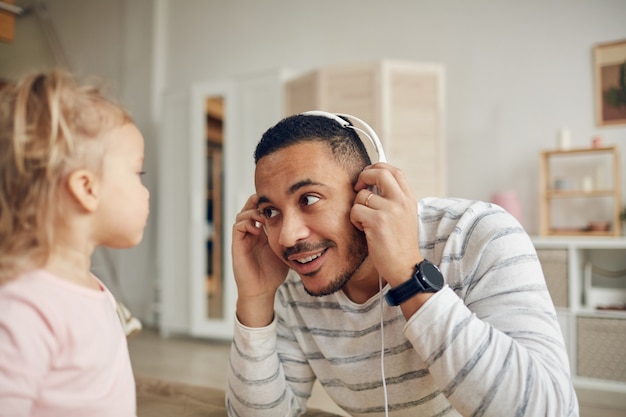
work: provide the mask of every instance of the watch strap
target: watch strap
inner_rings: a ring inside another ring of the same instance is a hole
[[[414,272],[410,279],[396,287],[387,291],[385,298],[388,304],[392,306],[397,306],[401,304],[419,293],[425,292],[434,293],[443,288],[444,280],[440,270],[432,263],[425,259],[415,266]]]
[[[425,289],[421,283],[421,282],[415,275],[419,274],[419,264],[416,268],[416,273],[408,280],[396,287],[391,289],[385,294],[385,298],[387,302],[390,306],[397,306],[401,304],[414,296],[419,293],[425,291]]]

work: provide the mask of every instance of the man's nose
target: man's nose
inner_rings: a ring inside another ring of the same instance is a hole
[[[308,227],[300,214],[291,212],[292,213],[283,213],[283,219],[279,236],[279,244],[284,247],[292,247],[301,240],[306,238],[309,233]]]

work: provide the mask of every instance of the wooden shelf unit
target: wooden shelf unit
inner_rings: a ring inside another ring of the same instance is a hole
[[[621,222],[620,218],[621,204],[621,181],[619,152],[617,146],[604,146],[606,147],[578,148],[566,150],[550,150],[542,151],[540,155],[540,235],[547,236],[621,236]],[[612,199],[611,204],[612,209],[611,217],[607,221],[609,227],[605,230],[594,230],[590,227],[555,227],[553,219],[553,205],[556,200],[572,199],[593,199],[595,198]],[[555,186],[556,179],[552,171],[552,164],[555,160],[569,158],[571,164],[575,164],[575,158],[582,156],[591,158],[602,157],[609,157],[611,161],[610,185],[600,184],[596,189],[592,183],[591,187],[577,186],[565,189],[560,189]]]

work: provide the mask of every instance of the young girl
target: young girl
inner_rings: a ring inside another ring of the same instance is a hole
[[[98,88],[79,84],[66,72],[56,70],[49,73],[26,76],[18,82],[4,87],[0,93],[0,416],[108,416],[123,417],[136,415],[135,386],[125,337],[112,294],[90,271],[90,259],[95,247],[128,248],[136,245],[141,241],[149,210],[149,193],[141,181],[145,141],[126,111],[103,95]]]

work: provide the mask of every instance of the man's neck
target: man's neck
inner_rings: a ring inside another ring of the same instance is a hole
[[[374,267],[369,258],[366,258],[360,267],[355,273],[353,277],[346,283],[342,290],[350,300],[358,304],[363,304],[374,296],[379,293],[380,289],[386,285],[384,278],[380,277],[377,271]],[[378,281],[382,279],[382,283]]]

